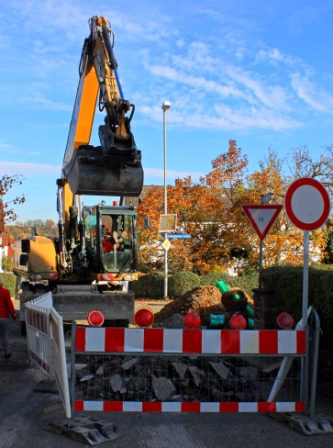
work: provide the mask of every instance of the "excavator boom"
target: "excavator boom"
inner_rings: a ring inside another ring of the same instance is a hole
[[[139,196],[143,185],[143,171],[141,161],[141,153],[136,146],[130,125],[135,109],[134,105],[124,99],[117,71],[118,64],[113,52],[114,39],[111,27],[104,17],[95,16],[89,21],[90,27],[90,35],[84,42],[79,70],[80,80],[77,92],[63,164],[63,180],[68,183],[73,195],[130,196],[135,197]],[[89,144],[96,109],[97,99],[99,104],[99,111],[106,111],[105,124],[99,127],[100,146],[95,147]]]

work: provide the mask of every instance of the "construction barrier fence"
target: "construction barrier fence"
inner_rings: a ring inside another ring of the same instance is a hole
[[[27,336],[28,352],[29,357],[49,378],[53,377],[52,351],[50,333],[50,325],[48,317],[52,306],[52,293],[48,293],[38,298],[26,303],[25,307]]]
[[[74,324],[72,329],[71,370],[71,388],[73,411],[96,411],[125,412],[129,411],[152,412],[302,412],[306,409],[301,388],[301,362],[307,355],[306,330],[231,330],[107,328],[81,327]],[[284,360],[289,360],[288,372],[284,371],[280,385],[279,369]],[[268,400],[272,389],[278,382],[278,388],[273,400]]]
[[[69,391],[66,356],[62,317],[58,313],[53,307],[52,293],[49,292],[25,304],[28,352],[29,358],[47,375],[50,380],[56,380],[67,418],[71,418],[71,407]]]

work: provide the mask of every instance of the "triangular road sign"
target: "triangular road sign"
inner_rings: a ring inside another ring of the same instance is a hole
[[[262,241],[266,236],[283,207],[282,205],[277,204],[271,205],[243,205],[242,207],[254,229],[258,235]]]

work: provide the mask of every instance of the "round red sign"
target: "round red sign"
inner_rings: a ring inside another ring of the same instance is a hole
[[[306,231],[313,231],[323,226],[329,216],[330,210],[330,198],[328,192],[322,184],[313,178],[300,178],[292,183],[287,190],[285,198],[285,210],[291,222],[300,229]]]

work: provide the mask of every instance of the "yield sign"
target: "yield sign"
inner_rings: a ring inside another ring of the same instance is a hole
[[[242,207],[254,229],[262,241],[266,236],[283,207],[282,205],[276,204],[274,205],[243,205]]]

